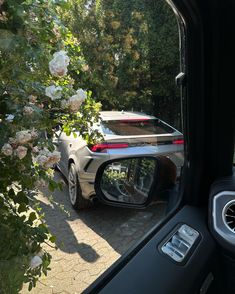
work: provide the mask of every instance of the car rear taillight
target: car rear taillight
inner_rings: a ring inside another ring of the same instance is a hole
[[[150,121],[150,119],[148,118],[135,119],[129,118],[131,119],[124,119],[120,120],[120,122],[125,123],[133,123],[131,122],[135,123],[133,122],[141,123]]]
[[[177,140],[173,140],[172,144],[179,145],[184,144],[184,140],[182,139],[175,139]]]
[[[126,143],[99,143],[101,144],[97,144],[89,147],[89,149],[93,152],[102,152],[103,150],[110,149],[115,149],[126,148],[130,146]]]

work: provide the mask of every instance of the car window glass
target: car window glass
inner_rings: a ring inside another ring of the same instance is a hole
[[[107,121],[102,121],[101,125],[103,130],[104,134],[121,135],[125,136],[126,135],[131,135],[129,136],[138,135],[153,135],[162,134],[173,133],[175,130],[162,122],[160,120],[146,119],[144,120],[121,120],[117,121],[113,120]]]
[[[12,231],[16,236],[9,246],[7,240],[2,248],[10,248],[7,256],[18,256],[14,269],[9,275],[11,286],[14,276],[27,283],[16,287],[24,294],[29,293],[28,289],[34,288],[31,293],[81,293],[118,259],[140,240],[153,227],[160,223],[174,207],[170,207],[169,196],[177,198],[182,167],[184,163],[184,135],[182,110],[184,105],[180,96],[180,88],[175,85],[175,78],[182,70],[180,35],[178,21],[172,9],[165,0],[124,0],[15,1],[0,0],[0,66],[1,83],[0,118],[0,176],[4,183],[13,179],[4,191],[11,200],[5,204],[6,210],[15,205],[9,220],[18,217],[14,224],[14,230],[9,229],[5,218],[5,237]],[[110,160],[114,160],[104,170],[102,184],[106,194],[112,201],[133,204],[133,207],[118,207],[101,204],[96,193],[98,168]],[[156,192],[149,204],[148,197],[152,191]],[[4,293],[15,293],[10,287]],[[46,133],[46,141],[42,137],[41,133]],[[0,268],[0,286],[2,281]],[[17,192],[23,187],[25,191]],[[21,223],[26,224],[22,230]],[[0,199],[2,205],[2,189]]]

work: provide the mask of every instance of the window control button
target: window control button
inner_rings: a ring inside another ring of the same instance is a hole
[[[182,253],[184,255],[185,255],[189,248],[190,247],[189,244],[182,239],[180,238],[176,235],[175,234],[172,238],[171,242],[174,247],[176,247],[178,251]]]
[[[161,250],[166,254],[176,261],[179,262],[183,261],[183,260],[188,253],[190,249],[195,242],[199,235],[197,231],[186,225],[182,225],[174,235],[170,238],[168,240],[162,247]]]
[[[182,239],[183,239],[189,243],[191,245],[193,244],[199,235],[199,233],[195,230],[187,225],[182,225],[178,231],[178,233]]]
[[[169,241],[166,245],[165,243],[165,246],[162,247],[162,251],[169,256],[175,260],[175,261],[180,262],[181,262],[183,258],[182,254],[181,254],[177,251],[175,249],[171,244]]]

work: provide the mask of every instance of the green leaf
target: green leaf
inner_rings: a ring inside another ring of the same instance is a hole
[[[27,207],[25,203],[21,203],[18,208],[18,212],[20,213],[25,212],[27,211]]]
[[[56,239],[56,236],[53,235],[49,238],[50,242],[55,243]]]
[[[55,188],[55,186],[53,182],[51,181],[50,180],[48,187],[51,192],[54,192]]]
[[[31,212],[29,216],[29,220],[32,222],[37,219],[36,213],[35,212]]]
[[[59,190],[62,191],[63,191],[63,183],[61,182],[60,181],[57,185]]]
[[[29,291],[31,291],[33,287],[33,283],[31,282],[30,281],[28,288]]]
[[[8,192],[9,197],[13,199],[15,195],[15,193],[13,189],[11,188]]]
[[[21,192],[18,192],[16,197],[15,198],[15,202],[21,204],[21,203],[28,204],[29,202],[29,200],[25,193],[23,191],[19,191]]]
[[[46,277],[47,275],[47,270],[43,268],[42,271],[43,272]]]

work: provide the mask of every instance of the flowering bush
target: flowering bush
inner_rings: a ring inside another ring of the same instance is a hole
[[[52,257],[43,248],[43,243],[50,245],[55,241],[55,237],[51,235],[41,213],[35,197],[38,188],[48,186],[51,191],[57,188],[61,189],[61,183],[53,182],[53,172],[52,168],[60,159],[60,153],[55,150],[52,140],[56,126],[60,123],[68,136],[75,128],[90,144],[99,138],[98,134],[91,131],[92,124],[97,122],[100,104],[92,100],[90,92],[80,89],[76,91],[79,87],[69,75],[70,65],[74,71],[79,72],[79,63],[73,63],[74,59],[78,61],[80,48],[77,41],[63,24],[58,16],[66,10],[66,1],[38,0],[1,0],[0,5],[0,147],[0,277],[0,293],[19,293],[23,283],[28,283],[31,290],[42,273],[46,274]]]

